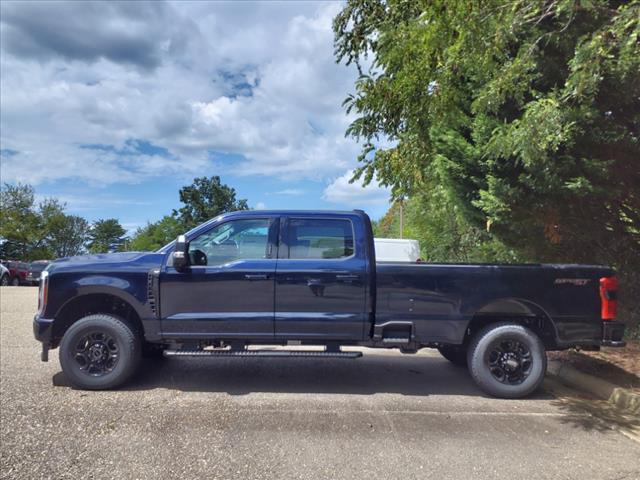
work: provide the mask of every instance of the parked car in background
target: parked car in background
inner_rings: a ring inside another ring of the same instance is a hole
[[[9,269],[10,277],[10,285],[14,286],[18,286],[27,283],[26,279],[29,267],[28,263],[19,261],[8,261],[5,266]]]
[[[420,248],[418,240],[408,239],[374,238],[374,244],[376,260],[380,262],[415,262],[420,261]]]
[[[42,271],[47,267],[50,262],[49,260],[39,260],[30,263],[28,269],[26,279],[26,283],[30,285],[38,285]]]
[[[8,286],[10,283],[10,274],[8,269],[4,265],[0,264],[0,285],[3,286]]]

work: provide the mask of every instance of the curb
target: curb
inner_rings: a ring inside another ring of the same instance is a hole
[[[618,408],[634,414],[640,414],[640,395],[628,389],[622,388],[608,382],[600,378],[581,372],[570,365],[557,360],[550,360],[548,363],[547,374],[555,376],[563,383],[568,386],[591,394],[599,398],[606,400]]]

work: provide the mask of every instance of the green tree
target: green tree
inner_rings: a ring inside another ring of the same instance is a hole
[[[145,226],[137,229],[128,245],[128,249],[135,251],[155,251],[175,239],[180,234],[184,233],[184,228],[181,222],[173,216],[167,215],[157,222],[153,223],[149,223]]]
[[[448,194],[442,186],[435,185],[431,188],[404,201],[403,237],[420,240],[421,259],[432,262],[512,262],[520,260],[517,252],[507,247],[487,231],[470,224],[461,213],[459,208],[448,199]],[[400,231],[400,215],[399,202],[395,202],[381,220],[375,223],[375,235],[381,237],[398,238]]]
[[[69,217],[64,212],[66,205],[53,198],[43,199],[37,206],[35,202],[35,193],[32,186],[23,184],[11,185],[6,183],[2,190],[2,206],[0,210],[0,236],[4,240],[0,252],[3,258],[13,258],[27,260],[47,259],[62,256],[60,252],[65,250],[60,243],[69,241],[62,238],[75,234],[83,237],[79,244],[83,246],[85,233],[82,229],[82,225],[78,217]],[[78,227],[81,231],[77,232]]]
[[[56,234],[56,230],[66,217],[65,212],[66,205],[55,198],[48,198],[40,202],[36,211],[37,218],[37,222],[33,233],[35,238],[31,245],[28,258],[32,260],[41,259],[49,259],[53,257],[57,257],[56,253],[51,249],[51,240]]]
[[[463,221],[478,231],[487,231],[524,260],[598,262],[616,265],[623,275],[623,300],[640,297],[640,3],[597,0],[533,2],[526,0],[449,1],[350,0],[334,21],[337,60],[357,64],[362,73],[344,106],[357,116],[347,133],[363,141],[362,167],[356,172],[368,181],[375,177],[393,188],[394,195],[421,196],[435,185],[441,186]],[[377,144],[378,137],[392,142],[388,149]],[[423,205],[435,207],[428,197]],[[429,216],[439,214],[431,208]]]
[[[22,184],[13,185],[5,183],[0,193],[0,236],[3,242],[2,249],[2,258],[9,258],[26,259],[37,239],[37,233],[40,220],[35,209],[34,189],[30,185]]]
[[[124,247],[126,230],[122,227],[117,219],[112,218],[110,219],[101,219],[94,222],[89,231],[89,250],[93,253],[103,253],[120,250]]]
[[[84,252],[90,229],[89,223],[83,218],[79,216],[62,214],[52,219],[49,225],[50,228],[47,240],[47,245],[54,258],[58,258],[78,255]]]
[[[185,205],[177,210],[173,210],[173,215],[178,218],[186,230],[190,229],[205,221],[225,212],[248,209],[247,201],[243,199],[236,201],[236,192],[233,188],[221,183],[220,176],[213,176],[209,178],[205,177],[195,178],[192,185],[186,186],[180,189],[179,193],[180,201]]]

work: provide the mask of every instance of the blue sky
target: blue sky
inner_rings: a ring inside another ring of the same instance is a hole
[[[3,182],[25,182],[34,185],[39,197],[54,196],[67,203],[68,211],[92,220],[116,216],[130,231],[179,207],[178,190],[197,176],[219,175],[255,208],[364,208],[376,219],[388,208],[388,190],[373,184],[365,188],[349,181],[360,146],[343,134],[351,120],[340,106],[356,79],[356,70],[334,63],[331,21],[342,5],[337,2],[113,2],[40,2],[1,2],[0,31],[0,172]]]

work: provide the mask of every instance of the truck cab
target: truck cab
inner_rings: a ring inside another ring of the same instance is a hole
[[[367,300],[372,293],[373,252],[369,241],[371,225],[362,212],[272,212],[256,211],[228,215],[188,233],[181,244],[185,254],[177,262],[175,256],[168,255],[164,267],[158,273],[159,308],[163,338],[183,339],[187,336],[216,339],[241,338],[247,340],[323,340],[363,341],[372,302]],[[175,250],[175,244],[163,250]]]

